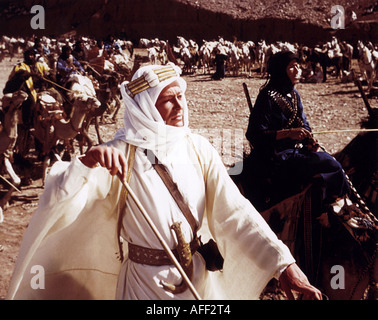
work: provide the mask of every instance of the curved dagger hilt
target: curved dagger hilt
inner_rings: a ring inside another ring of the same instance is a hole
[[[192,255],[190,245],[189,243],[185,242],[184,237],[181,230],[181,222],[174,222],[171,227],[174,231],[177,237],[178,244],[176,248],[180,264],[184,270],[190,280],[192,280],[193,270]],[[188,287],[185,281],[182,280],[180,284],[176,285],[164,283],[162,280],[161,283],[166,291],[174,293],[181,293],[185,291]]]

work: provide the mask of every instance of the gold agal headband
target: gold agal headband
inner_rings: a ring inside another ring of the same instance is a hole
[[[125,85],[126,91],[132,98],[137,94],[149,88],[155,87],[161,82],[170,78],[179,76],[179,74],[172,65],[168,64],[169,65],[160,66],[154,69],[149,69],[145,71],[143,75]]]

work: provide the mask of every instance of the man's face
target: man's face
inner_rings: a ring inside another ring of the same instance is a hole
[[[175,126],[180,127],[184,125],[184,112],[185,97],[183,92],[177,81],[175,81],[163,89],[158,98],[155,105],[160,114],[167,125]]]
[[[36,61],[35,56],[35,55],[36,54],[30,53],[25,57],[25,62],[29,65],[34,65]]]
[[[296,60],[292,60],[287,67],[286,71],[289,78],[293,85],[299,83],[301,76],[301,71],[300,66]]]

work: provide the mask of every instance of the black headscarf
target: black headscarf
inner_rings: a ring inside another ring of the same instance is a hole
[[[72,48],[68,45],[66,45],[62,47],[61,51],[61,55],[58,57],[61,58],[63,60],[67,60],[69,57],[72,51]]]
[[[24,52],[24,62],[29,65],[34,65],[35,63],[35,59],[36,53],[34,49],[32,48],[30,48],[25,51]],[[34,57],[29,57],[32,56]]]
[[[270,76],[270,80],[266,87],[276,90],[282,94],[286,94],[293,90],[294,86],[288,76],[286,71],[287,67],[292,60],[299,61],[298,56],[294,53],[290,51],[286,51],[284,52],[279,52],[275,54],[269,59],[267,71]]]

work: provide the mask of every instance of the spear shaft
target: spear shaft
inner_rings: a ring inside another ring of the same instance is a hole
[[[21,191],[13,184],[7,179],[3,176],[1,175],[0,174],[0,178],[3,180],[17,191],[21,193]]]
[[[201,298],[194,286],[188,277],[177,259],[174,255],[166,242],[158,230],[154,223],[133,191],[130,186],[127,182],[122,180],[118,171],[118,176],[131,197],[134,201],[138,208],[158,239],[172,262],[178,270],[194,296],[197,300],[201,300]]]
[[[335,130],[323,131],[317,131],[311,133],[313,134],[321,134],[336,133],[353,132],[377,132],[378,130],[378,129],[343,129],[339,130]]]

